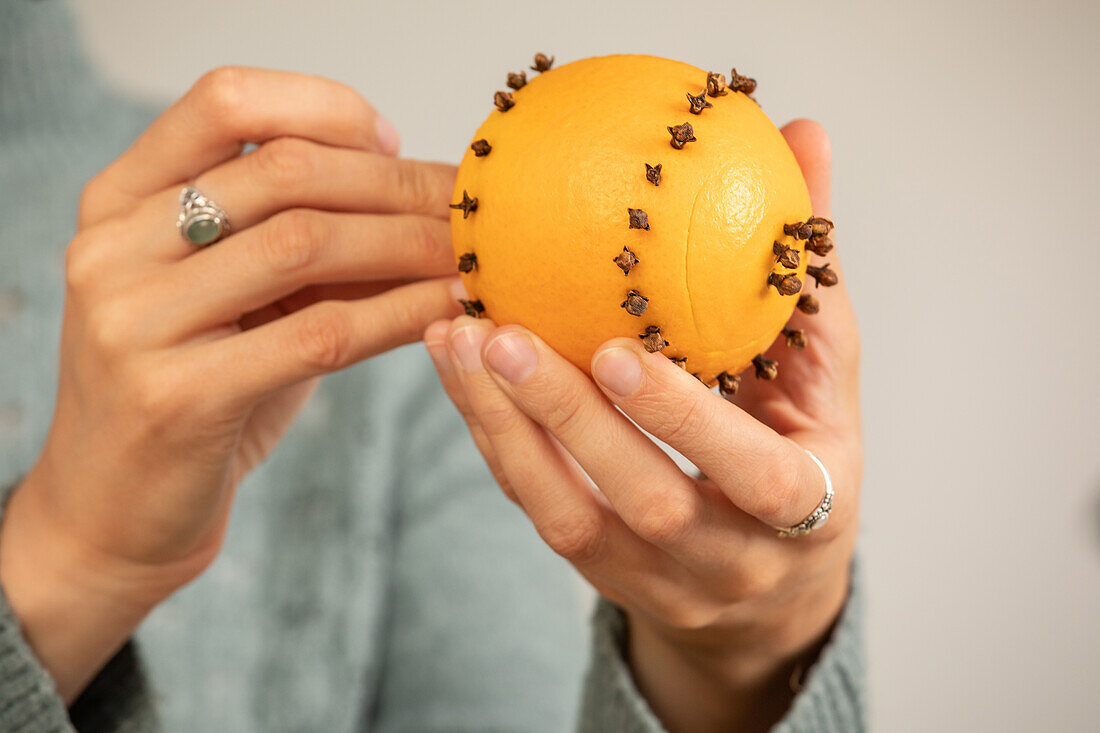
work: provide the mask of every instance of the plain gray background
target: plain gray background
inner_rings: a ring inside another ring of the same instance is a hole
[[[1100,400],[1095,282],[1100,260],[1098,89],[1100,6],[1095,2],[808,2],[601,2],[574,0],[531,2],[259,2],[87,0],[78,4],[88,43],[101,70],[121,88],[166,102],[211,66],[233,63],[315,72],[351,83],[397,124],[411,157],[457,161],[509,71],[528,65],[535,50],[556,54],[559,62],[616,52],[653,53],[724,71],[733,66],[759,79],[762,108],[779,124],[795,116],[814,116],[831,131],[835,159],[834,206],[838,245],[862,325],[867,456],[862,552],[869,588],[869,650],[875,731],[1096,730],[1100,706]]]

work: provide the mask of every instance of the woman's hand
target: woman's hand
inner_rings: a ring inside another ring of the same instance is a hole
[[[156,120],[126,152],[90,182],[82,195],[77,234],[67,252],[67,286],[56,411],[41,457],[11,499],[0,534],[0,579],[28,639],[67,700],[74,697],[150,608],[205,569],[219,551],[236,485],[272,450],[323,375],[418,338],[430,321],[459,313],[453,287],[448,205],[455,174],[454,167],[396,159],[397,133],[354,90],[323,78],[269,71],[227,67],[210,73]],[[212,246],[197,250],[175,231],[180,189],[191,182],[230,214],[232,234]],[[260,146],[241,156],[245,142]]]
[[[527,330],[464,317],[431,325],[424,338],[446,389],[467,420],[475,440],[506,494],[522,507],[546,542],[567,559],[604,595],[626,610],[630,634],[629,657],[639,688],[669,730],[765,730],[780,717],[790,702],[789,677],[799,664],[810,663],[844,603],[855,536],[862,460],[858,401],[858,337],[852,309],[842,286],[820,291],[821,313],[810,317],[795,311],[794,326],[805,330],[810,344],[802,351],[787,349],[780,341],[771,352],[781,365],[781,378],[773,383],[746,379],[735,405],[719,397],[659,353],[648,354],[636,339],[614,339],[593,355],[594,383]],[[816,215],[828,214],[830,161],[827,137],[817,124],[800,120],[783,129],[808,181]],[[808,535],[783,540],[772,527],[796,525],[813,511],[825,494],[824,475],[803,448],[819,457],[831,473],[836,493],[830,521]],[[706,478],[687,475],[631,421],[691,459]]]

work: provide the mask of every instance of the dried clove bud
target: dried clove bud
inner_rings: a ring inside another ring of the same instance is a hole
[[[806,221],[793,224],[784,224],[784,233],[797,239],[804,240],[808,240],[814,237],[822,237],[828,234],[834,227],[833,223],[828,219],[821,217],[811,217]]]
[[[625,309],[630,315],[637,316],[643,315],[647,308],[649,299],[641,295],[637,290],[631,289],[625,300],[621,303],[621,307]]]
[[[838,276],[836,272],[830,269],[829,263],[819,267],[811,265],[807,267],[807,274],[815,278],[817,288],[823,286],[828,287],[835,286],[838,282]]]
[[[738,74],[736,68],[731,69],[731,76],[729,84],[729,88],[735,92],[741,92],[747,95],[751,95],[756,89],[757,84],[755,79]]]
[[[476,157],[483,157],[488,155],[491,151],[491,146],[486,139],[480,139],[473,142],[470,147]]]
[[[658,164],[655,166],[651,166],[647,163],[645,164],[646,170],[646,179],[655,186],[660,186],[662,164]]]
[[[794,295],[800,292],[802,287],[802,281],[794,274],[788,274],[784,275],[776,273],[770,273],[768,280],[768,284],[774,286],[781,295]]]
[[[815,297],[809,294],[804,294],[800,296],[797,304],[797,308],[804,313],[811,315],[819,313],[820,307],[820,303]]]
[[[689,101],[690,106],[689,111],[693,114],[699,115],[704,109],[714,107],[706,98],[706,93],[704,89],[696,96],[694,96],[689,93],[686,95]]]
[[[629,275],[630,271],[641,261],[631,250],[624,246],[622,251],[613,261],[616,265],[622,269],[625,275]]]
[[[813,235],[807,242],[806,249],[820,256],[826,256],[834,247],[834,243],[827,235]]]
[[[477,270],[477,259],[476,254],[472,252],[461,254],[458,264],[458,270],[462,273],[468,273]]]
[[[518,90],[527,84],[527,80],[525,70],[518,73],[508,73],[506,85],[513,90]]]
[[[469,197],[467,192],[463,189],[463,200],[458,203],[449,205],[451,209],[461,209],[463,212],[463,218],[466,219],[470,212],[477,210],[478,206],[478,199]]]
[[[686,367],[687,357],[670,357],[670,360],[673,364],[686,371]]]
[[[494,96],[494,103],[497,109],[502,112],[506,112],[513,107],[515,103],[512,94],[508,92],[497,91]]]
[[[722,372],[717,377],[720,394],[725,397],[731,397],[736,394],[740,385],[741,379],[740,375],[732,375],[726,372]]]
[[[751,360],[755,368],[755,376],[759,379],[767,381],[771,381],[777,378],[778,374],[778,363],[773,360],[766,359],[763,354],[759,354]]]
[[[534,65],[530,67],[533,70],[541,73],[550,69],[555,59],[553,56],[549,57],[542,53],[536,53],[534,60]]]
[[[466,315],[479,319],[485,310],[484,306],[480,300],[473,300],[459,299],[458,301],[463,307]]]
[[[637,229],[650,230],[647,213],[644,210],[638,209],[628,208],[629,222],[629,229]]]
[[[794,269],[798,267],[800,263],[799,252],[778,241],[773,242],[773,253],[778,257],[776,261],[784,267]]]
[[[784,327],[781,332],[785,337],[786,346],[796,350],[800,350],[804,348],[808,342],[804,331],[800,329],[793,329],[788,327]]]
[[[686,122],[680,125],[667,127],[671,137],[670,145],[674,148],[678,150],[683,148],[687,142],[691,142],[696,141],[693,129],[690,123]]]
[[[712,97],[724,96],[728,93],[725,75],[720,73],[712,72],[708,72],[706,84],[707,90],[707,94]]]
[[[638,337],[642,339],[644,348],[649,352],[654,352],[661,351],[669,345],[669,342],[664,339],[661,335],[659,327],[655,326],[647,326],[645,332]]]
[[[812,217],[806,222],[811,228],[811,236],[824,236],[830,233],[834,226],[832,221],[823,217]]]

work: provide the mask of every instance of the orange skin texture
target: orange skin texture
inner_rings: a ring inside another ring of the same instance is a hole
[[[664,355],[687,358],[686,369],[712,385],[720,372],[739,373],[770,346],[792,313],[799,296],[782,296],[768,282],[769,273],[797,273],[807,293],[805,244],[783,234],[783,226],[812,216],[809,194],[797,162],[778,129],[752,100],[740,92],[707,99],[713,106],[693,116],[686,96],[705,89],[706,71],[681,62],[643,55],[615,55],[580,60],[537,75],[514,94],[515,105],[506,112],[493,111],[474,135],[493,146],[488,156],[477,157],[468,149],[458,170],[454,201],[461,201],[464,189],[479,205],[465,220],[460,210],[451,215],[455,254],[476,253],[477,269],[461,276],[466,290],[497,324],[518,323],[539,335],[546,343],[587,373],[596,348],[613,337],[637,337],[654,324],[669,343]],[[801,262],[796,271],[779,266],[771,249],[776,239],[799,251]],[[667,127],[690,122],[697,140],[674,150]],[[632,288],[649,298],[647,310],[639,318],[619,306]],[[613,262],[625,245],[641,260],[627,275]],[[650,230],[629,229],[628,207],[647,211]],[[659,187],[646,180],[646,164],[663,164]]]

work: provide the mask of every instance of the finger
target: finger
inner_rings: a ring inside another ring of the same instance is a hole
[[[238,233],[288,208],[309,208],[337,212],[426,215],[449,221],[449,206],[456,168],[449,165],[390,158],[371,153],[332,148],[296,138],[280,138],[200,175],[194,185],[226,211],[233,231]],[[120,242],[117,255],[178,259],[194,252],[196,248],[180,236],[173,225],[178,212],[178,191],[173,187],[143,201],[126,227],[131,231],[153,233],[154,241],[130,237],[130,248]]]
[[[293,209],[281,213],[214,246],[196,252],[165,269],[163,276],[143,285],[143,300],[158,314],[155,338],[173,343],[204,328],[237,321],[241,316],[314,284],[419,279],[441,277],[455,272],[448,222],[430,217],[406,215],[387,216],[330,213],[307,209]]]
[[[678,468],[673,460],[608,402],[591,381],[578,369],[529,332],[517,326],[507,326],[494,333],[485,350],[485,362],[500,389],[526,416],[546,428],[585,470],[630,529],[646,541],[681,558],[695,556],[700,548],[711,549],[705,540],[718,518],[696,489],[695,482]]]
[[[449,354],[448,343],[448,335],[451,328],[451,320],[440,320],[429,325],[424,334],[424,343],[444,389],[464,420],[476,446],[505,495],[512,501],[518,503],[517,497],[484,430],[473,414],[467,397]]]
[[[600,348],[593,357],[592,374],[607,397],[642,428],[682,453],[712,479],[736,506],[770,526],[785,527],[799,523],[814,510],[825,494],[821,473],[803,449],[711,391],[658,352],[650,354],[632,339],[614,339]]]
[[[491,324],[464,316],[454,320],[448,339],[451,360],[466,393],[473,415],[483,427],[505,474],[516,493],[519,502],[546,543],[587,575],[600,576],[608,566],[615,566],[624,577],[647,567],[655,569],[664,564],[655,548],[648,546],[629,530],[618,515],[591,488],[587,480],[563,455],[543,429],[523,413],[496,385],[483,366],[482,349]]]
[[[456,316],[460,312],[453,293],[461,284],[450,278],[420,282],[399,287],[368,299],[353,301],[324,301],[242,333],[192,346],[189,352],[198,372],[194,378],[207,380],[218,402],[248,406],[273,391],[309,378],[337,371],[369,357],[417,340],[431,321]]]
[[[209,168],[239,155],[245,143],[261,143],[284,135],[305,138],[329,145],[396,155],[400,144],[396,130],[354,89],[332,80],[303,74],[242,67],[222,67],[206,74],[179,100],[160,115],[126,152],[94,178],[87,188],[82,203],[81,226],[85,226],[131,208],[135,202],[166,187],[183,184]]]

